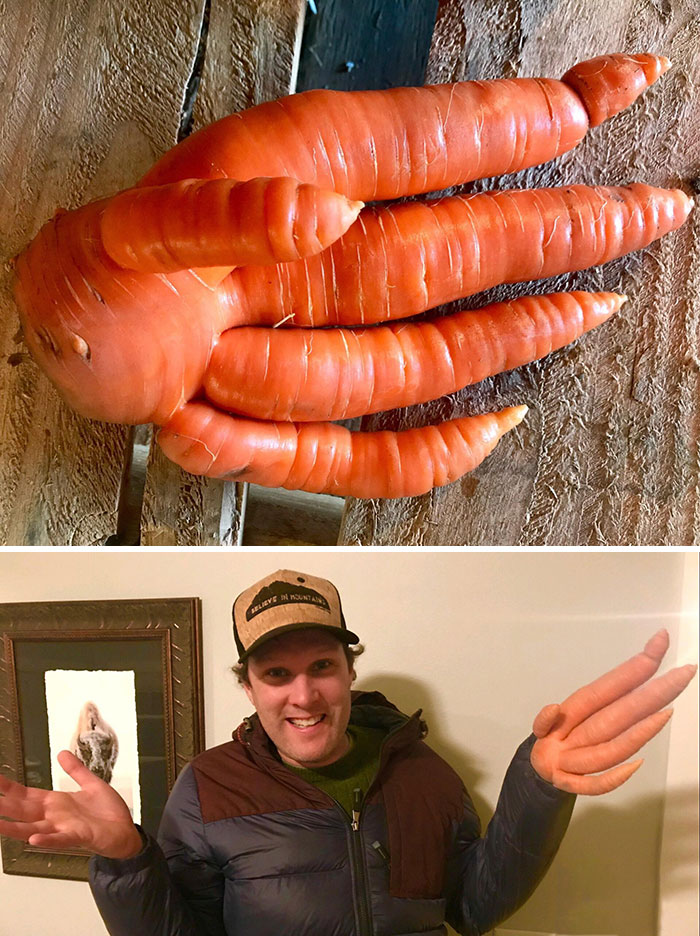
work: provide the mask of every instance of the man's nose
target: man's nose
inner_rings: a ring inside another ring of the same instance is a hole
[[[290,702],[301,708],[308,709],[309,705],[317,699],[319,694],[314,679],[304,674],[299,674],[293,681],[290,690]]]

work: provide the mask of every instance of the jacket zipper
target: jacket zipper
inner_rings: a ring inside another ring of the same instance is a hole
[[[371,912],[363,854],[363,844],[359,826],[364,803],[361,789],[356,787],[353,791],[353,807],[351,823],[351,859],[355,873],[355,880],[359,883],[354,892],[358,909],[359,929],[357,936],[373,936],[373,930],[371,920]],[[378,769],[367,790],[368,796],[381,771],[381,761],[384,748],[388,739],[402,730],[409,719],[390,731],[383,740],[380,750]],[[390,858],[379,842],[372,845],[389,866]],[[333,797],[326,793],[336,805],[347,821],[348,818],[347,810]]]
[[[353,805],[351,825],[351,858],[355,873],[355,879],[358,883],[356,890],[356,897],[358,910],[359,928],[358,936],[373,936],[373,930],[371,920],[371,912],[363,852],[363,845],[361,833],[359,828],[362,809],[364,803],[361,789],[356,787],[353,791]],[[382,742],[379,760],[379,767],[368,788],[367,795],[373,786],[381,770],[381,758],[384,747],[388,739],[403,728],[405,722],[388,733]],[[378,842],[372,845],[389,864],[389,857]],[[337,800],[333,800],[346,818],[347,813]]]
[[[354,788],[353,793],[353,804],[351,828],[351,838],[356,880],[358,881],[357,893],[358,903],[359,929],[358,936],[372,936],[373,930],[371,922],[371,910],[368,895],[367,877],[366,877],[362,837],[359,827],[360,816],[363,804],[361,788]]]

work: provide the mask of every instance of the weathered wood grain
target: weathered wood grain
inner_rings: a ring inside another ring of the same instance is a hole
[[[26,244],[59,207],[70,208],[117,190],[141,175],[176,139],[183,96],[196,50],[204,0],[164,0],[154,5],[119,0],[65,0],[59,4],[30,0],[4,6],[0,41],[2,136],[0,143],[0,256],[4,265],[0,285],[2,355],[0,373],[0,542],[11,545],[89,545],[102,543],[116,527],[115,516],[126,428],[88,421],[70,412],[27,354],[18,334],[19,321],[11,293],[11,272],[7,261]]]
[[[700,543],[699,475],[700,391],[699,319],[700,315],[700,215],[696,209],[686,226],[645,251],[593,270],[529,284],[502,287],[454,305],[468,309],[499,298],[564,289],[608,289],[626,293],[630,299],[615,318],[574,345],[538,362],[431,404],[366,419],[362,428],[420,426],[447,417],[490,410],[524,402],[531,407],[523,424],[506,436],[482,467],[460,481],[421,497],[389,501],[348,501],[339,540],[341,544],[466,545],[685,545]],[[700,102],[700,12],[696,2],[629,0],[610,6],[601,2],[473,2],[445,0],[440,4],[426,83],[467,79],[562,74],[575,62],[612,50],[667,54],[674,67],[630,108],[591,132],[579,148],[550,164],[507,177],[473,184],[464,190],[568,184],[627,184],[635,180],[692,191],[699,174]]]
[[[236,111],[290,93],[293,89],[306,0],[263,0],[245,0],[234,4],[212,3],[201,79],[193,111],[192,130]],[[154,445],[146,485],[141,541],[143,545],[237,545],[241,540],[245,486],[189,475],[167,460],[158,447]]]
[[[248,488],[242,546],[294,546],[317,545],[332,546],[336,544],[345,501],[337,496],[263,487],[251,483]]]

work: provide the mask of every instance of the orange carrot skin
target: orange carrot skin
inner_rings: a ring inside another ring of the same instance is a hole
[[[342,195],[288,178],[256,178],[246,182],[223,179],[208,181],[193,179],[161,186],[129,189],[108,200],[101,216],[100,228],[105,249],[114,261],[124,268],[154,273],[171,272],[194,267],[275,263],[295,260],[320,252],[344,233],[357,216],[362,206],[361,202],[351,202]]]
[[[685,222],[693,202],[681,191],[634,184],[626,187],[573,186],[549,189],[493,192],[447,198],[427,203],[411,202],[385,208],[365,209],[346,234],[320,255],[275,268],[250,266],[234,272],[222,285],[232,310],[239,309],[239,323],[272,325],[286,319],[289,326],[362,325],[413,315],[504,282],[525,281],[587,268],[642,248]]]
[[[667,57],[642,54],[621,57],[616,55],[601,56],[577,64],[563,76],[562,81],[573,89],[583,103],[589,116],[590,126],[597,126],[626,107],[663,73],[671,65]]]
[[[610,115],[627,106],[668,68],[668,60],[658,56],[613,54],[573,67],[563,81],[541,78],[522,78],[360,92],[316,90],[279,99],[222,119],[196,132],[166,154],[146,175],[141,184],[155,185],[187,178],[211,178],[219,175],[244,180],[259,176],[290,175],[364,201],[435,191],[476,179],[499,175],[546,162],[576,146],[590,126],[587,108],[605,107]],[[587,87],[584,101],[579,96],[579,72],[602,74],[597,85]],[[598,101],[603,94],[615,102],[607,105]]]
[[[212,178],[214,165],[223,176],[244,180],[257,176],[289,175],[364,201],[379,200],[437,190],[472,179],[496,175],[544,162],[576,146],[588,129],[588,116],[578,96],[564,83],[547,79],[517,79],[506,82],[467,82],[451,85],[352,92],[313,90],[265,103],[218,121],[192,135],[166,154],[141,181],[145,185],[156,185],[185,178]],[[511,108],[520,115],[514,140]]]
[[[15,297],[19,308],[24,338],[29,350],[72,408],[89,418],[122,423],[166,422],[173,412],[199,391],[213,345],[227,323],[227,311],[217,295],[188,270],[161,277],[122,270],[103,250],[99,233],[99,218],[104,202],[95,202],[75,211],[59,214],[46,224],[32,242],[16,259]]]
[[[422,403],[543,357],[566,345],[613,314],[627,298],[616,294],[574,292],[525,297],[447,316],[427,322],[400,324],[363,329],[281,329],[241,327],[224,332],[214,351],[203,383],[208,399],[224,409],[261,419],[284,420],[337,420]]]
[[[502,435],[522,420],[528,407],[511,407],[500,412],[447,421],[437,426],[393,432],[353,432],[328,422],[300,424],[256,421],[224,414],[203,403],[189,403],[159,432],[158,441],[167,457],[191,473],[270,486],[363,498],[391,498],[418,495],[455,480],[476,467],[493,449]]]

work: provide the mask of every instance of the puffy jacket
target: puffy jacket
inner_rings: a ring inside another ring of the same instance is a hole
[[[516,910],[531,894],[552,860],[568,824],[575,798],[539,778],[528,758],[534,736],[520,746],[508,770],[494,815],[482,839],[478,816],[460,778],[423,740],[427,731],[420,710],[408,718],[379,693],[353,692],[351,722],[385,727],[387,734],[382,745],[379,770],[353,822],[338,802],[285,767],[255,715],[243,722],[231,741],[198,755],[180,774],[167,803],[156,842],[149,836],[141,854],[126,860],[92,857],[89,883],[111,936],[400,936],[445,934],[445,920],[461,934],[483,934]]]

